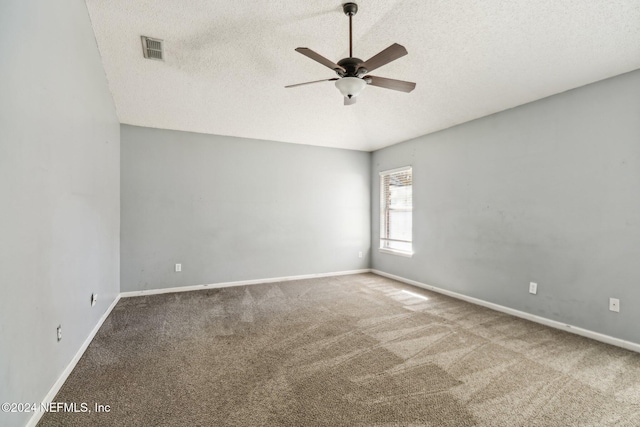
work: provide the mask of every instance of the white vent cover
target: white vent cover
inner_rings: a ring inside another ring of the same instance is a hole
[[[143,48],[143,53],[144,57],[150,59],[163,60],[162,40],[150,38],[145,36],[141,36]]]

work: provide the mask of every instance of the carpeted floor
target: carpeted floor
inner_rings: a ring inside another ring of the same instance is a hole
[[[39,426],[495,426],[640,426],[640,355],[370,274],[356,275],[121,299],[56,397],[54,401],[94,404],[110,405],[109,413],[46,413]]]

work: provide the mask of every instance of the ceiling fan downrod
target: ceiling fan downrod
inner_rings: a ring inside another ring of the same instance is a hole
[[[352,18],[358,12],[358,7],[356,3],[351,2],[343,4],[343,11],[349,18],[349,57],[338,61],[338,65],[340,65],[343,69],[333,69],[340,77],[361,77],[369,71],[362,67],[363,62],[361,59],[353,57],[353,31]]]
[[[358,12],[358,7],[356,3],[348,3],[343,4],[343,10],[345,14],[349,17],[349,56],[353,58],[352,39],[352,17]]]

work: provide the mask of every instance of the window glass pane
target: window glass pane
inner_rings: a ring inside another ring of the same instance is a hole
[[[398,185],[389,185],[390,209],[411,209],[412,199],[412,184],[400,186]]]
[[[412,212],[404,210],[397,211],[395,210],[389,210],[389,233],[388,238],[396,240],[400,240],[411,241],[412,227]]]
[[[400,170],[392,171],[386,173],[381,173],[381,236],[380,247],[388,249],[411,253],[412,251],[412,168],[408,168]]]

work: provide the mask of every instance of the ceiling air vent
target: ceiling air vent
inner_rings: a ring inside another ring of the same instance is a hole
[[[150,38],[145,36],[142,36],[143,53],[144,57],[150,59],[163,60],[162,40]]]

